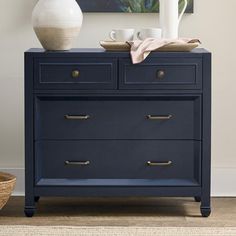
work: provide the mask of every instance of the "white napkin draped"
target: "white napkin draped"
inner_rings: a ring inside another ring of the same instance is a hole
[[[163,46],[175,43],[196,43],[196,42],[200,43],[201,42],[197,39],[186,38],[172,39],[162,39],[148,38],[143,41],[139,40],[130,41],[126,42],[131,46],[130,51],[131,56],[133,64],[136,64],[141,62],[145,60],[148,55],[153,51],[157,50],[159,48],[163,47]]]

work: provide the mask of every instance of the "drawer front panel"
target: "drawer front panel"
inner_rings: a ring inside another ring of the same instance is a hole
[[[127,141],[106,141],[99,140],[95,141],[42,141],[36,142],[35,169],[36,167],[36,184],[43,178],[45,184],[52,179],[143,179],[154,179],[158,180],[160,184],[169,185],[178,185],[187,184],[192,185],[200,184],[200,142],[196,141],[157,141],[153,140]]]
[[[109,98],[95,98],[87,99],[76,97],[36,97],[35,135],[35,139],[127,139],[195,139],[199,140],[201,136],[200,132],[201,114],[200,115],[201,100],[199,96],[190,96],[184,97],[179,96],[177,97],[172,97],[142,98],[142,100],[135,100],[131,98]]]
[[[117,61],[114,59],[88,59],[84,60],[80,59],[70,59],[61,58],[52,60],[48,59],[37,59],[35,63],[35,88],[56,89],[117,89]]]
[[[145,60],[143,63],[133,65],[129,59],[121,59],[120,64],[120,89],[202,89],[202,62],[200,58],[190,58],[186,59],[182,58],[174,59],[176,58],[153,58]]]

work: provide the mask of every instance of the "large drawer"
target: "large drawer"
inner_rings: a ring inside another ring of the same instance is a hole
[[[80,58],[62,58],[54,58],[52,63],[52,59],[48,58],[42,58],[36,59],[34,65],[35,68],[34,73],[34,87],[37,89],[117,89],[117,60],[108,58],[98,58],[100,59],[92,58],[88,58],[84,59]]]
[[[41,185],[79,185],[120,184],[133,184],[137,183],[140,185],[164,185],[168,186],[173,185],[183,186],[188,185],[200,185],[200,168],[201,164],[200,149],[200,141],[162,141],[148,140],[130,141],[126,140],[112,141],[97,140],[89,141],[83,141],[40,141],[36,142],[35,151],[35,162],[36,184]],[[109,181],[103,181],[103,179],[109,179]]]
[[[176,96],[145,98],[94,98],[72,97],[42,97],[36,97],[35,116],[35,139],[99,139],[193,139],[200,140],[201,136],[200,132],[201,118],[201,100],[199,96]]]
[[[130,59],[120,59],[120,76],[119,85],[120,89],[182,89],[202,89],[202,62],[201,58],[148,58],[142,63],[133,65]]]

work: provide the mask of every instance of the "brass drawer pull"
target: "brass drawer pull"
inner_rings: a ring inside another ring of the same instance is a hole
[[[90,164],[90,161],[65,161],[65,165],[71,165],[82,166],[86,166]]]
[[[87,120],[91,117],[88,115],[65,115],[65,117],[64,115],[65,119],[70,120]]]
[[[72,77],[74,78],[78,78],[80,74],[81,73],[77,70],[73,70],[71,74]]]
[[[147,119],[152,120],[168,120],[172,118],[172,115],[164,115],[160,116],[152,115],[147,115]]]
[[[159,79],[164,79],[165,75],[165,71],[163,70],[158,70],[156,74],[158,80]]]
[[[148,160],[147,165],[152,166],[168,166],[172,164],[172,161],[164,162],[155,162],[149,161]]]

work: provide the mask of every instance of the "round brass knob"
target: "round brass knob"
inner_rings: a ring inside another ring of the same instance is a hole
[[[74,70],[74,72],[73,70],[71,74],[73,78],[78,78],[80,74],[81,73],[77,70]]]
[[[157,79],[163,79],[165,76],[165,71],[163,70],[158,70],[157,73]]]

